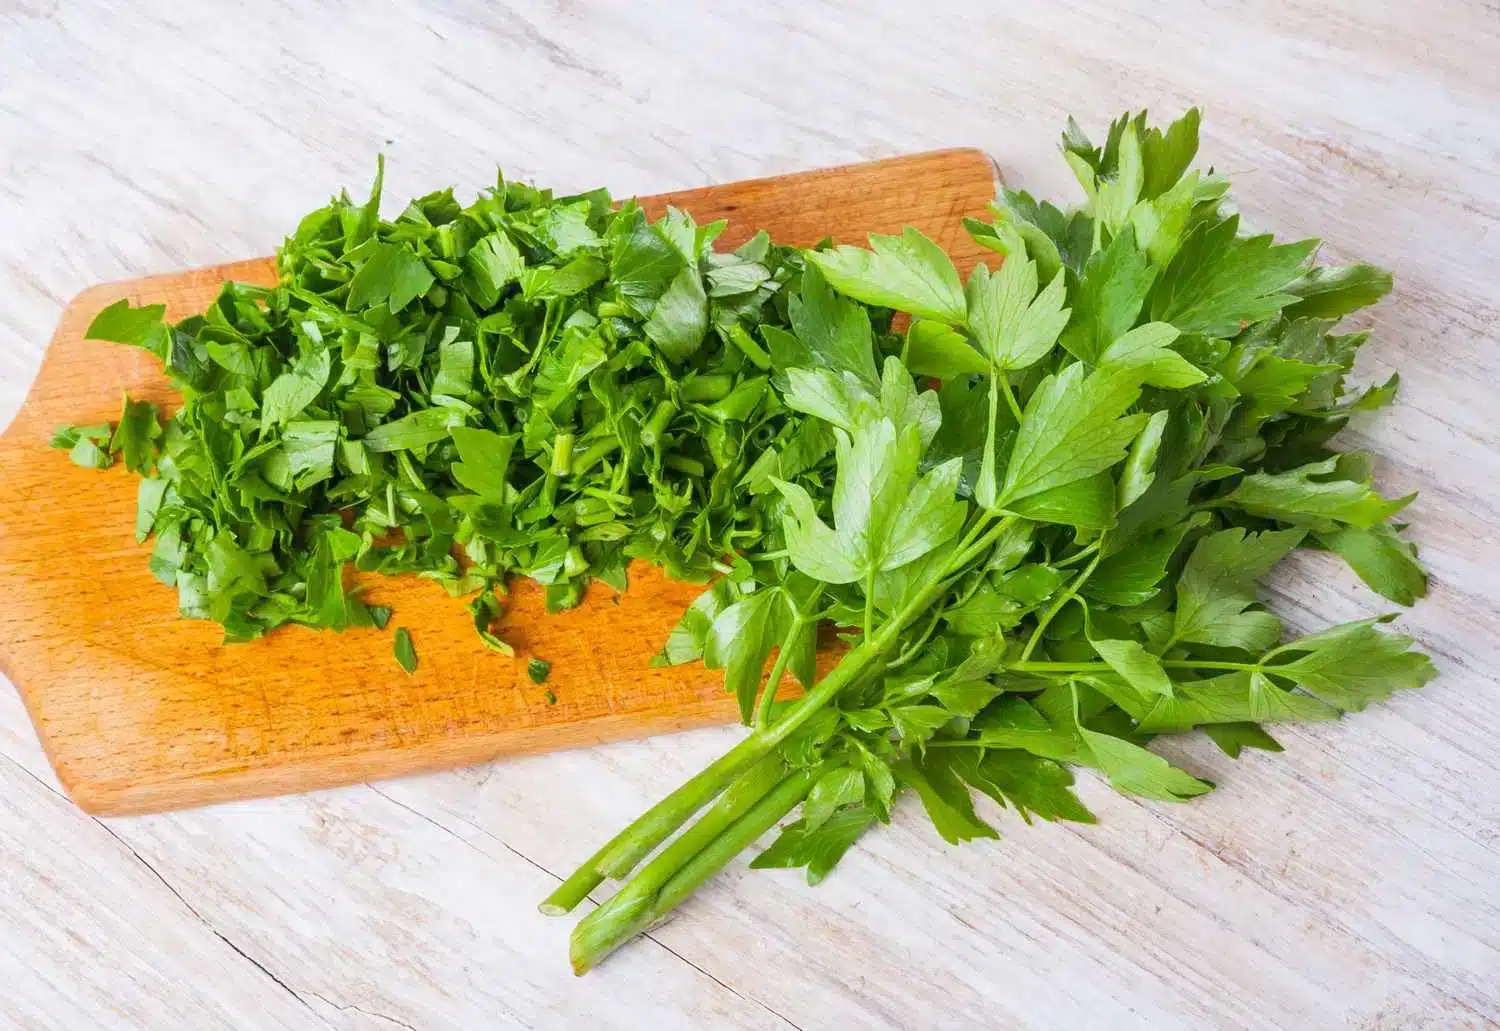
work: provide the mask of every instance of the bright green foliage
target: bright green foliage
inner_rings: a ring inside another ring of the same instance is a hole
[[[834,439],[786,405],[765,374],[785,375],[762,331],[803,332],[814,353],[856,358],[861,389],[880,390],[872,342],[889,324],[823,286],[786,296],[803,272],[804,256],[758,237],[732,254],[711,249],[721,225],[700,227],[679,211],[651,224],[632,202],[615,209],[603,192],[564,198],[505,180],[464,208],[446,190],[414,200],[394,221],[379,217],[380,179],[367,201],[340,198],[304,219],[279,252],[280,283],[271,290],[230,283],[207,313],[167,326],[161,309],[112,305],[95,320],[89,335],[149,349],[163,360],[185,403],[163,429],[154,406],[127,401],[119,424],[62,431],[57,440],[79,464],[103,468],[117,455],[144,476],[137,533],[158,539],[154,570],[179,593],[184,616],[219,619],[229,640],[249,640],[288,622],[335,630],[372,624],[353,573],[418,573],[457,595],[484,591],[519,573],[545,583],[550,608],[573,606],[593,576],[623,588],[628,561],[645,557],[680,578],[707,579],[728,555],[758,546],[775,524],[772,478],[813,484],[832,476]],[[509,650],[488,628],[499,607],[486,592],[475,626],[489,648]],[[225,557],[234,556],[244,575],[227,575]]]
[[[946,254],[914,229],[857,247],[795,252],[757,237],[730,255],[711,248],[716,232],[674,212],[657,224],[597,193],[564,199],[508,183],[463,209],[445,192],[417,200],[393,223],[344,198],[306,219],[281,252],[282,284],[270,291],[231,285],[208,315],[171,327],[130,308],[106,310],[97,332],[159,353],[188,400],[159,438],[132,408],[130,431],[86,426],[58,434],[77,462],[106,465],[113,449],[144,471],[136,532],[157,535],[150,567],[180,593],[184,615],[223,621],[230,637],[251,637],[286,621],[333,628],[384,621],[344,586],[347,567],[426,576],[468,594],[480,638],[495,648],[496,589],[516,573],[545,582],[553,606],[575,603],[592,575],[622,587],[625,559],[643,556],[682,578],[722,574],[684,614],[656,661],[721,668],[751,733],[587,860],[544,904],[549,913],[573,909],[609,876],[625,884],[574,929],[573,962],[581,972],[659,919],[782,819],[801,811],[753,866],[803,868],[815,884],[909,791],[948,843],[996,837],[995,816],[1093,821],[1072,790],[1073,766],[1091,769],[1121,791],[1160,801],[1190,800],[1212,786],[1151,750],[1152,736],[1203,728],[1227,754],[1280,748],[1263,725],[1333,719],[1429,681],[1435,670],[1409,639],[1366,619],[1286,643],[1257,586],[1299,544],[1328,548],[1385,597],[1407,604],[1423,594],[1426,578],[1392,518],[1407,504],[1375,493],[1366,456],[1328,447],[1350,413],[1389,402],[1396,383],[1348,394],[1345,382],[1364,334],[1338,334],[1335,320],[1381,297],[1390,279],[1372,268],[1314,268],[1314,245],[1240,236],[1222,177],[1194,172],[1198,114],[1161,131],[1126,115],[1097,147],[1071,124],[1062,148],[1087,201],[1071,212],[1007,191],[991,223],[968,222],[975,239],[1005,259],[962,280]],[[832,670],[816,676],[816,634],[831,624],[848,647]],[[788,673],[805,688],[795,701],[778,697]],[[398,658],[414,667],[409,637],[398,635]],[[893,311],[914,317],[902,335],[891,331]]]
[[[916,232],[809,255],[822,276],[805,275],[791,298],[792,332],[766,332],[790,406],[829,426],[837,445],[833,482],[771,480],[787,504],[763,551],[741,550],[733,572],[689,610],[663,658],[721,665],[754,731],[736,748],[607,845],[547,902],[566,910],[605,875],[624,877],[716,794],[720,800],[575,930],[573,962],[582,971],[672,907],[773,820],[801,805],[801,814],[752,866],[802,866],[815,884],[909,788],[946,842],[997,836],[973,790],[1028,818],[1093,820],[1070,790],[1072,765],[1093,768],[1119,790],[1164,802],[1190,799],[1212,787],[1149,750],[1151,735],[1203,727],[1227,753],[1280,749],[1261,724],[1332,719],[1430,679],[1434,670],[1408,639],[1364,620],[1282,645],[1282,623],[1262,605],[1256,586],[1291,549],[1308,542],[1335,550],[1385,596],[1410,603],[1426,584],[1412,550],[1388,521],[1406,504],[1376,494],[1365,457],[1326,448],[1349,411],[1389,401],[1389,388],[1344,399],[1344,381],[1363,336],[1335,334],[1334,320],[1382,295],[1390,280],[1374,270],[1310,268],[1313,246],[1238,235],[1238,220],[1221,209],[1225,181],[1189,171],[1199,135],[1196,111],[1163,132],[1134,115],[1115,123],[1101,148],[1071,127],[1063,148],[1089,199],[1073,213],[1008,192],[992,224],[968,223],[977,241],[1005,256],[999,270],[977,267],[961,294],[951,263]],[[806,629],[780,610],[792,579],[817,616],[846,628],[851,651],[798,702],[775,703],[779,664],[754,707],[765,664]],[[914,315],[895,365],[851,302]],[[925,377],[943,380],[931,404]],[[673,849],[696,853],[673,867]]]

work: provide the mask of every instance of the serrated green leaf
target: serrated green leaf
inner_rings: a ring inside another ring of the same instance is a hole
[[[1368,473],[1351,475],[1349,455],[1332,457],[1278,474],[1259,472],[1248,476],[1223,501],[1253,514],[1282,521],[1332,529],[1334,524],[1344,524],[1364,529],[1379,526],[1409,503],[1415,495],[1393,500],[1382,499],[1374,490]]]
[[[787,868],[805,867],[807,883],[815,886],[823,881],[862,833],[876,821],[870,810],[858,806],[837,811],[815,830],[809,830],[802,819],[786,825],[775,842],[751,861],[749,865],[752,869]]]
[[[1127,447],[1148,416],[1124,414],[1139,396],[1139,382],[1132,376],[1106,370],[1089,373],[1081,362],[1041,381],[1025,407],[1000,494],[1001,505],[1081,480],[1109,468],[1125,457]]]
[[[362,309],[378,305],[387,305],[391,313],[398,313],[432,287],[436,279],[419,256],[406,244],[381,243],[374,248],[350,281],[348,303],[350,309]]]
[[[1105,349],[1098,359],[1099,368],[1134,373],[1143,383],[1163,389],[1181,390],[1199,384],[1207,378],[1206,374],[1169,346],[1180,336],[1176,328],[1164,323],[1154,322],[1133,329],[1121,336]]]
[[[814,783],[804,803],[802,821],[805,830],[811,832],[823,826],[843,807],[861,803],[865,795],[865,778],[862,772],[851,767],[843,766],[826,772]]]
[[[895,764],[894,771],[898,780],[916,792],[940,836],[950,845],[981,838],[999,838],[998,833],[976,816],[968,788],[951,768],[943,750],[934,750],[921,761],[908,760]]]
[[[1090,730],[1080,725],[1078,729],[1094,765],[1106,774],[1113,786],[1122,792],[1163,801],[1183,801],[1212,790],[1213,785],[1203,781],[1172,765],[1153,752],[1120,738]]]
[[[144,348],[166,361],[169,342],[169,334],[163,320],[165,309],[164,305],[147,305],[132,307],[127,299],[121,299],[109,305],[94,317],[84,334],[86,339],[115,342]]]
[[[1189,236],[1153,291],[1150,308],[1152,321],[1170,322],[1184,334],[1196,333],[1208,336],[1233,336],[1246,326],[1268,318],[1299,299],[1287,289],[1302,273],[1304,264],[1315,247],[1312,241],[1277,246],[1268,235],[1238,238],[1239,217],[1231,216],[1215,224],[1205,223]]]
[[[1128,332],[1135,323],[1157,274],[1157,270],[1137,244],[1135,230],[1126,228],[1104,249],[1090,256],[1071,293],[1071,320],[1062,336],[1063,346],[1079,360],[1094,362],[1113,344]]]
[[[1266,612],[1250,609],[1255,602],[1255,582],[1301,542],[1304,534],[1301,530],[1269,531],[1255,534],[1232,528],[1206,536],[1198,542],[1190,556],[1179,581],[1173,635],[1174,640],[1261,651],[1275,643],[1280,634],[1280,622]]]
[[[907,329],[904,359],[905,367],[915,374],[934,377],[946,381],[962,376],[987,373],[990,368],[989,362],[961,333],[940,322],[917,319]]]
[[[968,323],[981,349],[995,369],[1003,371],[1021,370],[1036,364],[1052,349],[1069,318],[1070,312],[1065,306],[1065,284],[1060,270],[1039,294],[1037,263],[1017,254],[1004,262],[993,275],[983,263],[975,266],[967,285]]]
[[[127,396],[124,400],[121,415],[109,443],[109,450],[113,453],[121,454],[128,470],[144,475],[149,472],[155,464],[162,432],[158,419],[158,406],[148,402],[133,401]]]
[[[465,265],[471,276],[479,303],[485,307],[493,307],[506,287],[518,280],[525,268],[525,262],[515,244],[503,230],[496,230],[480,239],[469,251],[465,258]]]
[[[1118,504],[1120,508],[1126,508],[1142,497],[1150,487],[1155,478],[1155,467],[1170,416],[1169,411],[1161,410],[1153,413],[1140,433],[1132,443],[1124,466],[1121,473],[1118,489]]]
[[[1224,753],[1231,758],[1238,759],[1244,748],[1252,748],[1272,752],[1281,752],[1284,748],[1269,734],[1255,723],[1229,723],[1205,726],[1204,731]]]
[[[1299,656],[1293,661],[1266,667],[1266,672],[1292,679],[1301,687],[1327,702],[1347,711],[1361,711],[1369,702],[1384,700],[1396,691],[1419,688],[1437,675],[1428,656],[1411,650],[1414,641],[1406,635],[1382,632],[1375,628],[1382,620],[1370,619],[1340,625],[1290,643],[1284,649]]]
[[[869,315],[865,307],[847,298],[836,295],[814,261],[804,272],[800,290],[788,300],[788,314],[797,335],[807,347],[815,367],[852,375],[871,393],[878,391],[880,379],[876,366]]]
[[[1312,269],[1286,287],[1287,292],[1300,298],[1285,309],[1286,316],[1337,319],[1376,303],[1391,290],[1393,283],[1390,273],[1372,266],[1360,264],[1346,267],[1321,267]]]
[[[332,365],[330,353],[321,349],[300,355],[291,369],[281,374],[266,388],[261,404],[261,429],[263,434],[274,426],[281,425],[295,418],[319,396],[328,380]]]
[[[1173,692],[1173,685],[1159,659],[1147,651],[1140,643],[1130,640],[1095,640],[1090,642],[1095,650],[1113,670],[1134,687],[1148,695],[1170,696]]]
[[[1016,750],[975,748],[954,750],[954,767],[965,781],[1003,806],[1013,806],[1026,824],[1031,824],[1033,815],[1047,821],[1065,820],[1093,824],[1098,820],[1072,792],[1073,775],[1063,766],[1055,761]]]
[[[819,268],[832,286],[845,295],[866,303],[909,313],[915,316],[953,325],[963,325],[967,312],[962,283],[948,256],[917,229],[907,227],[900,236],[870,235],[870,250],[845,245],[826,251],[809,251],[808,260]]]
[[[1418,561],[1415,549],[1411,543],[1401,539],[1392,527],[1382,524],[1367,528],[1348,526],[1316,534],[1319,543],[1340,555],[1366,584],[1382,596],[1402,605],[1412,605],[1427,592],[1427,575]]]
[[[643,328],[645,335],[671,360],[681,362],[693,355],[702,346],[708,326],[707,298],[697,269],[686,267],[680,270],[656,303]]]

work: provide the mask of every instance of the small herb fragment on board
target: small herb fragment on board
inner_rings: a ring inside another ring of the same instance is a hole
[[[528,675],[532,682],[539,685],[545,683],[551,671],[551,663],[542,659],[534,657],[528,660],[527,669]]]
[[[543,697],[547,704],[551,705],[555,705],[558,701],[556,694],[551,690],[549,689],[543,692]]]
[[[395,658],[400,665],[408,674],[416,672],[418,662],[417,656],[411,634],[405,627],[399,627],[395,630],[393,647]]]

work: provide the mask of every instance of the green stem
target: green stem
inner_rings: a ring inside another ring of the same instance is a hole
[[[798,636],[810,625],[818,621],[816,605],[823,593],[826,585],[820,583],[807,600],[805,611],[798,611],[792,628],[780,645],[778,656],[769,676],[760,700],[755,720],[756,729],[763,729],[769,725],[771,712],[775,702],[777,691],[792,649]]]
[[[1112,668],[1105,662],[1077,662],[1022,661],[1006,665],[1008,669],[1019,672],[1060,673],[1104,672]],[[1261,663],[1240,663],[1230,661],[1184,659],[1180,660],[1161,660],[1160,664],[1165,668],[1188,669],[1206,669],[1230,671],[1252,671],[1263,668]]]
[[[618,437],[612,434],[610,436],[600,439],[578,454],[572,464],[571,473],[575,477],[580,476],[589,471],[597,464],[620,448],[620,442]]]
[[[804,800],[822,769],[797,771],[758,799],[748,810],[726,826],[715,820],[715,834],[669,877],[659,890],[643,904],[636,902],[621,914],[613,917],[601,916],[603,910],[590,914],[575,929],[570,939],[570,956],[576,975],[585,973],[641,931],[648,928],[678,905]],[[630,891],[635,883],[634,879],[622,892]],[[698,830],[696,825],[684,838]]]
[[[1005,516],[987,532],[973,542],[966,540],[960,544],[959,553],[956,559],[950,562],[942,577],[944,581],[955,572],[962,573],[967,565],[994,545],[995,541],[1023,517],[1014,514]],[[985,513],[986,518],[976,525],[976,531],[981,528],[988,519],[993,517],[993,513]]]
[[[733,377],[726,374],[708,374],[697,376],[687,380],[681,386],[680,395],[684,401],[695,402],[715,402],[721,400],[729,394],[733,387]]]
[[[559,433],[555,439],[550,468],[550,472],[557,477],[562,477],[570,474],[572,466],[574,433]]]
[[[960,542],[956,550],[959,554],[969,549],[985,530],[990,521],[995,518],[995,513],[988,511],[981,511]],[[1016,517],[1006,517],[1006,524],[1014,522]]]
[[[702,462],[684,455],[670,454],[665,457],[664,464],[667,468],[694,477],[702,478],[706,473],[706,468]]]
[[[791,647],[801,629],[801,624],[797,623],[778,647],[778,654],[762,691],[758,707],[754,717],[754,727],[759,730],[769,725],[771,711],[774,704],[779,684],[784,675],[791,651]]]
[[[974,499],[988,510],[998,504],[1000,488],[996,463],[996,439],[998,414],[997,384],[1004,374],[996,368],[992,374],[987,392],[988,408],[988,423],[979,477]]]
[[[893,669],[899,668],[914,659],[932,635],[942,615],[942,610],[938,609],[933,612],[924,631],[894,660],[890,663],[888,668]]]
[[[642,444],[647,447],[656,447],[661,441],[677,411],[676,405],[671,400],[663,400],[657,404],[655,408],[642,427],[640,437]]]
[[[1015,396],[1007,375],[1003,373],[997,373],[996,378],[1009,407],[1018,424],[1022,421],[1022,410]]]
[[[1091,544],[1066,558],[1054,563],[1055,568],[1062,568],[1076,563],[1098,551],[1102,543],[1102,537]]]
[[[1052,620],[1069,601],[1073,600],[1097,567],[1103,555],[1102,544],[1104,538],[1101,534],[1100,542],[1101,548],[1095,552],[1091,561],[1060,597],[1048,609],[1041,618],[1021,654],[1020,659],[1023,663],[1029,659],[1041,639],[1043,633]]]
[[[866,577],[865,588],[865,598],[863,628],[864,637],[868,640],[875,632],[875,614],[874,591],[876,572],[873,565]]]
[[[953,600],[950,607],[959,607],[971,599],[978,590],[988,584],[988,577],[984,572],[980,572],[966,589]]]
[[[763,734],[752,734],[687,781],[604,846],[562,883],[541,905],[542,912],[555,916],[571,911],[609,876],[623,876],[699,809],[718,795],[730,780],[771,750]]]

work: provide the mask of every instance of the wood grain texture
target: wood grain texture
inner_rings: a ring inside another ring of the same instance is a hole
[[[121,392],[175,408],[175,396],[152,355],[83,337],[89,322],[108,303],[164,304],[169,320],[203,312],[225,280],[275,283],[272,258],[91,287],[68,305],[25,404],[0,442],[0,580],[0,668],[20,690],[60,780],[72,798],[91,814],[121,815],[331,786],[731,721],[739,716],[719,677],[696,665],[653,669],[649,662],[701,586],[670,582],[651,566],[636,562],[624,597],[597,583],[576,610],[548,616],[539,584],[518,580],[497,630],[518,650],[514,660],[495,655],[479,641],[460,600],[415,577],[364,577],[370,601],[390,607],[416,643],[420,667],[409,677],[393,663],[390,633],[357,629],[334,636],[292,626],[245,645],[223,646],[217,625],[179,619],[175,592],[163,587],[146,568],[149,545],[133,544],[136,478],[115,467],[103,475],[75,466],[47,443],[57,426],[117,417]],[[982,215],[995,194],[994,163],[978,150],[949,150],[643,198],[642,205],[652,218],[675,206],[702,222],[729,219],[722,246],[732,249],[763,228],[781,243],[807,246],[829,235],[842,243],[917,225],[969,268],[983,251],[962,230],[961,218]],[[551,703],[526,674],[531,656],[552,662]]]
[[[1399,621],[1434,651],[1443,677],[1425,689],[1344,721],[1284,733],[1285,754],[1229,761],[1197,737],[1172,745],[1174,756],[1220,787],[1186,806],[1141,803],[1084,780],[1099,827],[1027,827],[989,810],[1005,839],[948,849],[914,813],[863,839],[832,878],[811,890],[789,872],[728,871],[648,940],[573,983],[563,954],[567,924],[538,917],[530,906],[605,837],[738,738],[720,727],[364,786],[123,820],[93,821],[62,800],[18,697],[0,690],[0,1024],[30,1031],[310,1028],[355,1031],[540,1028],[1255,1029],[1492,1029],[1500,1014],[1500,426],[1493,397],[1500,364],[1500,15],[1487,0],[1149,0],[835,5],[783,0],[698,5],[590,0],[155,5],[13,0],[0,6],[0,420],[19,407],[67,299],[94,282],[263,254],[334,186],[367,182],[377,150],[389,154],[392,198],[453,181],[469,190],[505,171],[575,190],[606,183],[621,194],[766,175],[966,142],[1001,157],[1007,183],[1059,201],[1077,192],[1052,143],[1069,113],[1092,131],[1124,108],[1205,106],[1204,160],[1233,173],[1238,206],[1257,228],[1324,237],[1328,259],[1377,261],[1397,274],[1356,374],[1368,382],[1402,371],[1399,404],[1345,434],[1377,454],[1384,488],[1422,491],[1409,516],[1435,579],[1432,596]],[[1284,572],[1269,602],[1303,630],[1386,608],[1336,562],[1311,554]]]

